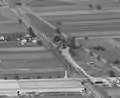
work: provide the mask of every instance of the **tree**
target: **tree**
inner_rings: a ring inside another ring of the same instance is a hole
[[[113,64],[120,64],[120,60],[119,59],[115,59],[117,60],[113,61]]]
[[[99,5],[96,5],[96,9],[99,10],[101,10],[101,5],[97,4]]]
[[[49,76],[49,80],[50,79],[53,77]]]
[[[15,79],[18,80],[19,78],[19,76],[17,75],[15,75]]]
[[[73,48],[71,46],[69,52],[71,55],[72,56],[76,56],[76,54]]]
[[[89,8],[93,9],[93,5],[91,4],[89,4]]]
[[[94,53],[92,52],[88,53],[91,55],[89,56],[94,56]]]
[[[63,24],[59,21],[56,22],[58,26],[59,25]]]
[[[101,59],[98,55],[96,59],[98,60],[102,60]]]
[[[71,43],[70,43],[72,48],[75,49],[76,45],[75,41],[75,37],[74,35],[71,39]]]
[[[59,28],[55,28],[57,29],[55,30],[57,34],[61,34],[61,30]]]
[[[105,51],[105,48],[103,46],[99,45],[97,46],[91,47],[95,50]]]
[[[5,76],[4,79],[5,80],[9,79]]]
[[[114,71],[111,70],[108,72],[110,77],[116,77],[116,75]]]
[[[35,35],[33,30],[30,26],[28,29],[28,33],[29,33],[31,37],[36,37],[36,35]]]
[[[43,45],[42,41],[38,40],[37,43],[39,45]]]
[[[20,96],[20,91],[17,91],[17,95]]]
[[[37,79],[41,79],[42,77],[41,76],[37,76]]]
[[[84,38],[85,40],[89,40],[89,39],[86,35]]]
[[[53,39],[54,42],[58,42],[62,40],[60,36],[58,35],[56,35]]]
[[[21,24],[23,23],[22,19],[18,18],[18,23]]]

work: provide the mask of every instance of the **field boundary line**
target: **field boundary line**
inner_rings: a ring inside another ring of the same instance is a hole
[[[69,15],[73,15],[86,14],[86,15],[89,14],[93,14],[106,13],[112,12],[116,13],[114,12],[119,13],[120,13],[120,10],[99,10],[101,11],[95,10],[89,11],[85,11],[81,10],[83,11],[77,10],[75,11],[58,11],[48,12],[36,13],[36,15],[45,16],[56,16]]]
[[[10,48],[0,48],[0,53],[2,51],[6,51],[10,52],[11,50],[11,52],[24,51],[43,51],[47,50],[43,47],[17,47],[13,48],[14,47]]]

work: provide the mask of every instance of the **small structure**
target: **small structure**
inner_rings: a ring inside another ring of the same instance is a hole
[[[21,45],[25,45],[27,42],[27,40],[26,39],[22,39],[20,43]]]

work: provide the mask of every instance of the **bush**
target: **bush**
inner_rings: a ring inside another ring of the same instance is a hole
[[[83,38],[86,40],[90,40],[89,39],[87,36]]]
[[[58,28],[57,27],[55,31],[57,34],[61,34],[61,30]]]
[[[89,8],[93,9],[93,5],[91,4],[89,4]]]
[[[62,40],[60,36],[58,35],[56,35],[53,39],[54,42],[58,42]]]
[[[117,60],[113,61],[113,64],[120,64],[120,60],[119,59],[115,59]]]
[[[97,45],[99,46],[91,47],[95,50],[105,51],[105,48],[103,46]]]
[[[29,36],[30,35],[32,37],[36,37],[36,35],[35,35],[33,30],[30,26],[28,29]]]
[[[97,5],[96,8],[97,10],[101,10],[101,5]]]
[[[63,23],[59,21],[56,22],[57,25],[61,25]]]
[[[39,39],[37,42],[38,45],[43,45],[43,44]]]
[[[111,70],[108,72],[110,77],[116,77],[115,73],[113,73],[115,72]]]

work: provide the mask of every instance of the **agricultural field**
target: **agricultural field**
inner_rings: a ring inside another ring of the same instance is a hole
[[[15,33],[22,33],[20,34],[25,33],[27,32],[25,25],[19,24],[18,19],[14,13],[8,8],[6,7],[2,7],[4,8],[0,8],[0,35],[5,35],[3,36],[8,35]]]
[[[16,22],[17,22],[17,18],[13,12],[8,8],[7,7],[3,7],[3,9],[1,6],[0,11],[0,22],[4,22],[2,21],[6,22],[7,21],[12,23],[13,21],[13,23]]]
[[[20,45],[20,41],[12,40],[13,41],[4,42],[0,42],[0,62],[1,60],[0,67],[0,79],[24,79],[48,78],[60,78],[64,77],[64,72],[65,70],[63,66],[59,60],[52,55],[54,54],[52,54],[42,46],[38,45],[39,44],[28,43],[24,45]],[[26,26],[23,24],[19,24],[18,20],[14,13],[8,8],[6,7],[4,7],[0,9],[0,36],[4,36],[5,38],[14,39],[15,39],[16,36],[19,37],[19,35],[25,36],[28,32]]]
[[[36,78],[38,76],[42,78],[51,77],[64,77],[64,67],[57,58],[54,57],[53,54],[52,54],[43,47],[41,46],[34,46],[36,45],[22,47],[14,46],[16,45],[12,46],[13,47],[7,45],[6,47],[4,44],[4,47],[0,48],[0,58],[1,62],[0,67],[0,78],[3,78],[5,76],[8,78],[13,78],[17,75],[21,78],[28,78],[28,77],[32,78]],[[12,44],[10,45],[14,44],[12,42],[8,44]],[[2,42],[1,44],[3,44]],[[54,74],[55,73],[57,74]]]
[[[113,98],[120,98],[120,94],[119,93],[120,89],[118,88],[119,89],[115,88],[108,88],[106,89],[105,89],[108,94]]]
[[[64,0],[34,0],[22,6],[25,10],[29,12],[30,10],[34,12],[37,16],[44,18],[44,19],[49,22],[54,26],[51,26],[51,27],[55,26],[61,29],[61,31],[69,35],[80,37],[93,36],[95,37],[112,35],[117,36],[115,35],[120,35],[119,30],[120,32],[120,23],[119,16],[120,14],[115,12],[108,12],[95,14],[81,14],[81,12],[84,13],[85,9],[87,11],[95,12],[96,10],[96,5],[99,4],[101,5],[101,9],[106,10],[112,10],[119,9],[120,7],[120,3],[112,0],[77,0],[72,1]],[[20,79],[53,78],[63,78],[65,69],[59,60],[52,54],[42,46],[38,46],[37,44],[29,44],[22,46],[21,47],[19,42],[11,42],[3,45],[1,42],[0,47],[0,62],[1,60],[0,67],[0,78],[9,79]],[[107,64],[100,61],[99,60],[97,61],[82,49],[76,49],[73,58],[88,74],[94,77],[105,77],[110,76],[110,72],[113,71],[118,78],[120,76],[120,72],[117,71],[111,67]],[[101,57],[112,63],[117,59],[119,58],[119,47],[118,47],[117,48],[115,44],[117,40],[115,39],[101,39],[81,40],[79,38],[78,42],[88,48],[93,52],[94,52]],[[13,20],[16,22],[3,25],[3,23],[0,27],[2,31],[0,32],[1,36],[3,33],[7,35],[9,33],[19,32],[24,34],[27,32],[26,27],[23,26],[25,25],[20,25],[17,20]],[[50,29],[40,21],[39,20],[28,13],[25,14],[31,19],[31,23],[40,31],[49,33],[50,37],[54,35],[53,31],[49,31],[52,29]],[[103,46],[102,51],[97,48],[99,50],[95,50],[94,46]],[[12,4],[16,0],[5,0]],[[93,8],[90,8],[89,4],[93,4]],[[95,64],[89,64],[91,60]],[[1,20],[7,20],[5,19],[7,18],[3,19],[1,15]],[[117,94],[112,96],[118,97]],[[115,66],[119,67],[119,64],[115,65]],[[108,89],[108,93],[110,94],[110,92]],[[83,98],[85,97],[80,97]]]
[[[46,0],[34,0],[32,1],[27,3],[26,6],[30,8],[32,10],[37,13],[43,12],[58,11],[69,11],[74,10],[72,11],[79,10],[92,10],[90,7],[89,9],[89,4],[92,4],[93,5],[93,9],[97,9],[96,8],[96,7],[99,3],[101,5],[102,9],[106,10],[110,10],[108,9],[112,10],[119,9],[120,7],[120,3],[115,1],[116,0],[73,0],[75,1],[71,0],[48,0],[50,1]]]
[[[113,63],[117,60],[119,60],[119,53],[118,49],[115,48],[115,44],[113,43],[113,39],[107,39],[101,38],[103,39],[98,38],[100,39],[90,39],[89,41],[87,40],[81,39],[81,40],[79,39],[77,40],[79,44],[83,45],[84,46],[90,50],[92,52],[96,54],[100,57],[103,58],[109,62],[108,64],[107,64],[95,59],[96,58],[91,57],[90,54],[89,54],[84,51],[85,53],[83,54],[87,54],[85,56],[82,54],[83,59],[84,57],[88,60],[84,62],[88,63],[86,64],[81,64],[80,66],[84,68],[88,73],[96,77],[104,77],[109,76],[109,71],[111,70],[115,72],[118,77],[120,76],[120,72],[119,72],[111,67],[110,68],[109,63]],[[76,61],[80,62],[82,61],[76,58],[79,58],[81,57],[81,53],[80,56],[77,54],[82,52],[80,50],[80,49],[76,51],[77,55],[78,56],[74,57]],[[105,50],[98,50],[98,48],[95,47],[103,47],[103,48],[99,48],[101,49],[105,48],[103,49]],[[95,63],[93,64],[87,64],[91,62],[91,61]],[[113,65],[119,67],[119,64],[115,64],[117,65]]]

